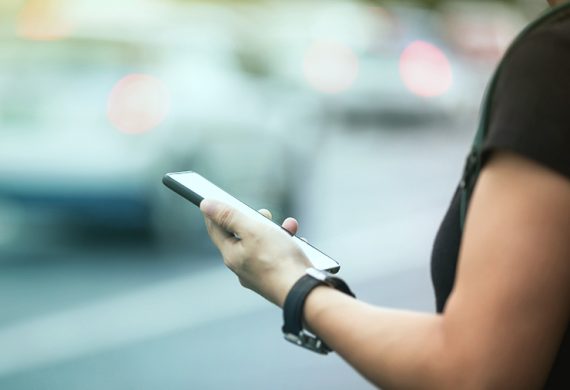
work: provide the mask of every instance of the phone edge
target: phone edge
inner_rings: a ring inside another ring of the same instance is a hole
[[[168,173],[163,176],[162,181],[164,185],[170,189],[191,202],[198,207],[200,207],[200,203],[204,198],[191,190],[187,187],[181,184],[170,176],[172,173]]]
[[[162,179],[163,184],[170,189],[186,199],[198,207],[200,207],[200,203],[204,198],[191,190],[187,187],[183,185],[176,180],[171,177],[172,174],[185,173],[197,173],[192,171],[186,171],[182,172],[174,172],[165,174]],[[334,274],[338,273],[340,269],[340,264],[334,259],[317,248],[307,242],[305,243],[312,247],[333,261],[337,265],[334,267],[324,269],[327,271]],[[292,234],[281,226],[277,224],[275,224],[285,230],[288,234]],[[246,205],[246,206],[251,208],[250,206]]]

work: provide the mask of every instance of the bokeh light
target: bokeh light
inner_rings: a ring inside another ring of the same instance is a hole
[[[306,52],[303,65],[304,75],[307,81],[311,87],[320,92],[328,94],[336,94],[344,91],[351,87],[355,81],[358,75],[359,63],[358,59],[354,52],[347,46],[336,42],[316,42]]]
[[[451,65],[448,59],[441,49],[430,43],[423,41],[414,41],[406,47],[401,56],[400,61],[400,74],[403,82],[410,91],[415,94],[424,97],[435,97],[443,95],[451,88],[453,81],[453,75]]]
[[[157,126],[163,121],[167,114],[169,109],[170,103],[169,93],[164,83],[155,77],[145,74],[131,74],[118,81],[111,91],[108,101],[107,115],[111,123],[122,132],[135,134],[145,132]]]
[[[62,39],[70,34],[71,30],[71,23],[65,16],[65,9],[62,0],[28,0],[23,5],[18,15],[16,27],[19,36],[27,39],[45,41]]]

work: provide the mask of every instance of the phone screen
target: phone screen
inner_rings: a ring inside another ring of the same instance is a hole
[[[189,171],[185,172],[168,173],[164,176],[163,183],[171,189],[192,202],[199,207],[201,201],[205,198],[217,200],[227,204],[235,208],[245,215],[258,221],[273,229],[283,229],[283,228],[265,217],[257,211],[240,201],[195,172]],[[296,236],[290,236],[298,244],[315,268],[335,273],[339,270],[340,266],[336,261],[306,242]]]

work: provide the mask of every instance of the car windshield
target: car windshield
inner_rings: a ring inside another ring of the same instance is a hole
[[[77,40],[56,41],[47,43],[40,42],[15,40],[2,43],[2,60],[0,64],[0,128],[2,132],[19,131],[34,132],[57,125],[85,125],[106,119],[100,114],[105,112],[103,105],[116,79],[125,73],[128,68],[140,62],[142,54],[136,46],[114,42],[76,39]]]

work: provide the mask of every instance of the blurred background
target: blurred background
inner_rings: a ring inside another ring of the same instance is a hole
[[[546,7],[540,1],[425,1],[421,2],[305,1],[61,0],[1,0],[0,5],[0,389],[260,389],[369,388],[338,356],[320,357],[282,341],[280,310],[239,286],[208,239],[199,210],[161,185],[163,173],[194,169],[255,208],[270,208],[277,220],[293,215],[300,220],[300,234],[341,263],[341,272],[358,296],[377,305],[434,311],[429,274],[430,246],[459,178],[476,125],[478,106],[488,77],[517,31]]]

